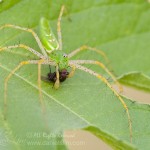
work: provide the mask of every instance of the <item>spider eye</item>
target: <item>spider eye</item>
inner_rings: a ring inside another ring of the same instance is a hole
[[[63,58],[64,56],[66,59],[67,55],[68,54],[63,54]]]

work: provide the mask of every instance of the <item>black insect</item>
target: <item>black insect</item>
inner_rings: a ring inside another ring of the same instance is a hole
[[[61,82],[65,81],[69,74],[69,72],[65,69],[64,69],[60,71],[59,74],[59,78],[60,82]],[[48,73],[48,80],[55,83],[56,79],[56,72],[50,73],[52,72]]]
[[[56,79],[56,72],[52,72],[50,71],[47,75],[47,77],[42,76],[41,78],[42,80],[47,82],[51,82],[55,83]],[[69,73],[66,69],[62,69],[64,70],[59,71],[59,78],[60,82],[61,82],[65,81],[69,74]]]

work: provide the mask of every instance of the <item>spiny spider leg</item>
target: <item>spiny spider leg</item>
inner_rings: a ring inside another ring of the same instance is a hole
[[[38,79],[39,95],[40,99],[40,103],[42,107],[42,111],[43,113],[45,112],[44,108],[45,108],[42,98],[41,85],[40,86],[41,82],[41,70],[39,70],[40,69],[41,69],[40,65],[43,64],[55,65],[53,64],[55,63],[52,63],[49,61],[42,59],[38,60],[32,60],[24,61],[20,62],[18,66],[13,69],[10,73],[5,79],[4,84],[4,119],[6,119],[7,109],[7,92],[8,82],[12,75],[23,66],[29,64],[38,64]]]
[[[74,74],[76,67],[72,66],[71,67],[72,69],[68,76],[68,78],[71,78]]]
[[[57,22],[57,30],[58,38],[59,46],[59,50],[62,50],[62,39],[61,30],[61,26],[60,22],[61,24],[61,19],[65,8],[64,4],[61,8],[59,16]]]
[[[71,52],[68,56],[70,58],[74,56],[80,52],[84,50],[89,51],[87,50],[93,51],[99,54],[104,57],[105,60],[108,65],[110,62],[108,58],[104,52],[102,50],[95,48],[85,45],[82,46]]]
[[[54,85],[55,89],[58,89],[60,84],[59,75],[59,67],[60,66],[56,65],[56,80]]]
[[[1,25],[0,30],[4,28],[11,28],[20,30],[28,32],[32,34],[36,41],[40,49],[43,54],[43,55],[47,57],[47,54],[38,36],[32,29],[30,29],[18,26],[10,24],[6,24],[2,26]]]
[[[44,56],[32,48],[28,46],[23,44],[18,44],[20,45],[15,45],[3,47],[0,47],[0,51],[6,50],[9,49],[22,48],[23,48],[29,51],[37,56],[37,57],[45,59],[44,58],[46,57]]]
[[[89,60],[71,60],[70,62],[77,64],[89,64],[98,65],[100,67],[104,70],[106,71],[104,72],[106,72],[110,75],[114,82],[118,85],[120,93],[121,92],[123,91],[122,87],[119,83],[116,78],[108,69],[103,63],[99,61]]]
[[[49,131],[48,122],[48,121],[46,117],[46,109],[43,99],[42,93],[41,80],[41,64],[44,63],[45,60],[43,59],[39,60],[35,61],[37,60],[32,60],[32,64],[34,64],[38,63],[38,83],[39,97],[40,102],[42,110],[42,112],[45,124],[47,131]]]
[[[6,121],[7,107],[7,90],[8,82],[12,75],[19,69],[24,65],[29,64],[29,61],[23,61],[16,67],[15,67],[5,79],[4,84],[4,118]]]
[[[109,60],[105,53],[103,51],[96,48],[90,47],[86,45],[84,45],[71,52],[68,56],[70,58],[78,54],[80,51],[87,50],[93,51],[99,54],[104,57],[105,60],[108,65],[110,61]],[[105,65],[101,63],[97,63],[100,67],[104,69],[112,78],[116,83],[118,86],[120,93],[123,92],[123,89],[121,85],[117,80],[116,78],[109,70],[106,66],[103,66]]]
[[[106,84],[111,90],[118,98],[120,102],[121,102],[123,106],[126,111],[128,119],[129,128],[130,136],[130,141],[132,144],[132,124],[131,119],[128,108],[125,102],[117,92],[113,89],[111,85],[107,80],[106,78],[105,78],[101,75],[95,72],[94,71],[87,68],[83,66],[73,63],[70,62],[70,67],[74,67],[73,66],[78,69],[88,73],[96,77]]]
[[[39,94],[39,98],[42,108],[43,114],[47,113],[46,112],[45,107],[43,100],[42,94],[41,81],[41,65],[44,60],[42,59],[37,62],[38,64],[38,84]]]

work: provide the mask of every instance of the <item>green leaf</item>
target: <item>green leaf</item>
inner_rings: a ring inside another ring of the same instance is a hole
[[[129,74],[131,73],[123,75],[124,76],[119,79],[119,80],[121,83],[137,87],[138,88],[143,90],[150,91],[150,79],[149,77],[144,75],[144,74],[136,72],[134,73],[133,73]]]
[[[42,113],[39,101],[39,96],[37,82],[37,65],[27,65],[22,68],[9,80],[7,97],[8,102],[7,113],[7,120],[3,119],[4,79],[18,63],[24,60],[37,59],[37,57],[22,49],[17,49],[0,52],[0,109],[0,139],[7,139],[6,142],[1,142],[1,149],[37,149],[67,149],[61,139],[57,140],[63,131],[69,129],[84,129],[90,131],[98,137],[102,139],[115,149],[135,149],[135,147],[139,149],[149,149],[149,134],[150,128],[149,123],[150,109],[149,105],[144,105],[135,103],[127,98],[123,97],[128,106],[132,121],[133,143],[130,143],[130,138],[127,115],[121,103],[111,90],[102,82],[98,79],[84,72],[77,70],[73,78],[68,79],[62,84],[58,90],[53,89],[53,84],[46,83],[42,82],[42,93],[46,108],[46,115]],[[54,0],[31,0],[21,1],[17,0],[8,2],[4,1],[0,4],[0,24],[9,23],[25,27],[29,27],[33,29],[38,33],[38,27],[40,18],[44,16],[49,19],[56,34],[56,25],[61,5],[66,4],[67,12],[62,19],[62,25],[63,47],[64,51],[68,53],[84,44],[103,49],[110,60],[110,65],[117,77],[123,77],[127,74],[132,74],[135,72],[139,72],[146,76],[150,76],[149,67],[150,45],[149,41],[150,33],[149,19],[150,7],[148,2],[137,0],[132,2],[127,0],[109,0],[105,1],[89,0],[84,1],[78,0]],[[0,31],[0,46],[12,45],[20,43],[26,44],[40,52],[36,42],[30,34],[12,29],[5,29]],[[90,59],[99,60],[105,63],[103,58],[92,52],[81,52],[75,59]],[[145,78],[143,83],[143,77],[138,82],[137,78],[132,78],[132,86],[139,86],[142,81],[142,89],[148,87],[149,78]],[[88,65],[87,67],[99,72],[107,78],[109,77],[104,71],[94,66]],[[43,66],[42,71],[42,75],[46,75],[49,71],[49,66]],[[131,78],[126,79],[126,83],[131,83]],[[59,141],[63,144],[59,147]]]

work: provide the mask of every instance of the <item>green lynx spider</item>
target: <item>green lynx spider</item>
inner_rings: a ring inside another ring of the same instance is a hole
[[[39,38],[37,34],[31,29],[26,28],[10,24],[6,24],[0,27],[0,30],[4,28],[11,28],[20,30],[31,33],[35,39],[42,53],[42,54],[38,52],[32,48],[26,45],[22,44],[3,47],[0,47],[0,51],[2,51],[8,49],[24,48],[25,50],[29,51],[35,55],[40,59],[38,60],[33,60],[23,61],[15,68],[11,71],[9,75],[5,78],[4,87],[4,115],[6,119],[7,101],[7,90],[8,82],[12,75],[19,69],[23,66],[29,64],[37,64],[38,66],[38,79],[39,97],[43,112],[44,110],[44,104],[42,99],[41,84],[41,65],[43,64],[53,66],[57,67],[56,68],[56,75],[57,79],[54,85],[55,88],[58,89],[60,84],[59,77],[59,73],[62,69],[66,69],[69,67],[73,68],[72,69],[68,77],[72,77],[74,73],[75,69],[78,69],[88,73],[96,77],[106,84],[113,92],[118,98],[118,99],[122,104],[127,114],[129,127],[130,137],[130,141],[132,141],[132,126],[129,112],[128,108],[126,104],[119,94],[115,91],[107,80],[107,79],[98,73],[95,72],[81,65],[84,64],[90,64],[97,65],[106,71],[111,77],[115,83],[119,86],[121,91],[121,87],[114,76],[104,64],[98,61],[90,60],[70,60],[70,58],[80,52],[80,51],[87,50],[93,51],[101,55],[108,61],[108,60],[104,52],[95,48],[90,47],[85,45],[80,47],[69,54],[65,54],[62,50],[61,24],[60,26],[62,16],[65,8],[66,7],[62,6],[60,12],[57,23],[57,27],[58,41],[56,39],[49,25],[49,21],[47,19],[43,18],[42,18],[40,22],[41,34],[41,41]]]

